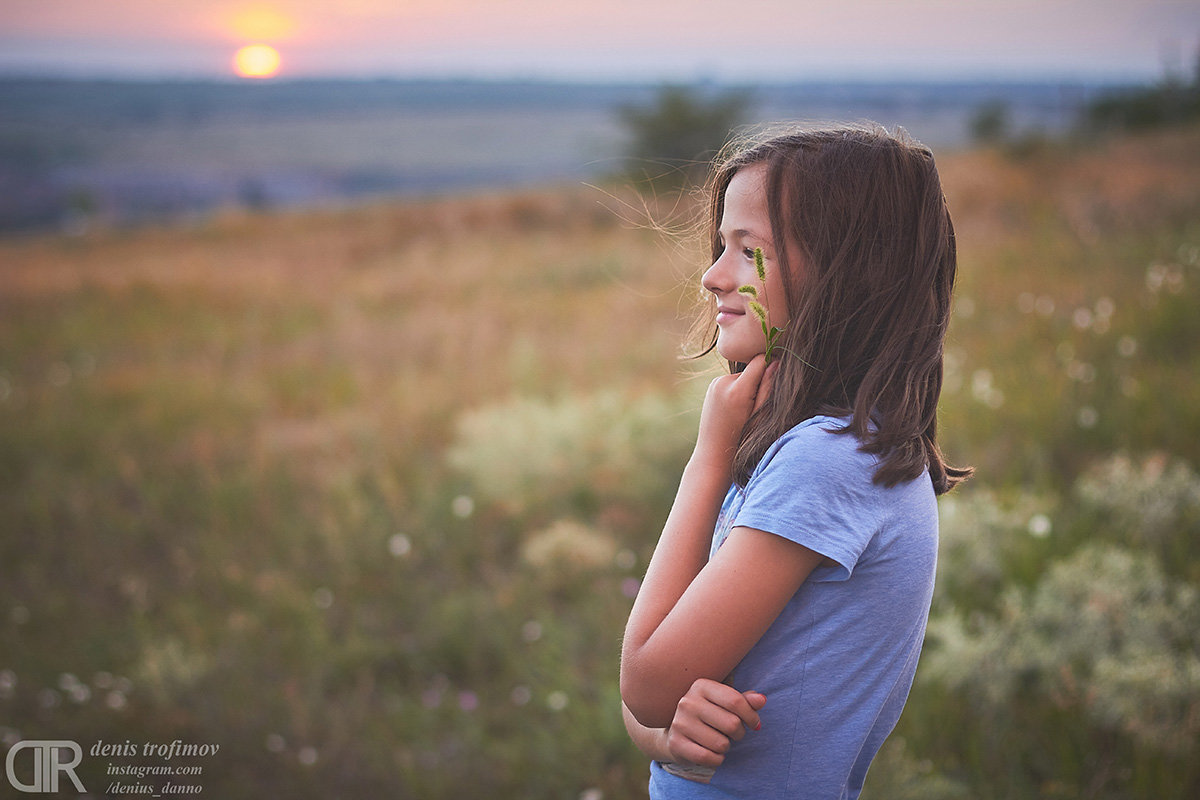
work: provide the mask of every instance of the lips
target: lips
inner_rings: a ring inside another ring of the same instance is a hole
[[[746,312],[743,310],[722,306],[718,306],[717,311],[716,321],[718,325],[735,320],[737,317],[744,316]]]

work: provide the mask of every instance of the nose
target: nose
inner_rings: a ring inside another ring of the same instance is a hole
[[[702,277],[701,284],[704,289],[717,295],[736,290],[734,277],[732,271],[728,266],[726,256],[728,249],[705,271]]]

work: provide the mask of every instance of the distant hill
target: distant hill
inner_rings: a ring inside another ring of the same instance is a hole
[[[207,212],[222,206],[266,207],[341,203],[369,196],[442,193],[477,188],[593,179],[619,170],[624,138],[616,112],[621,106],[650,103],[657,85],[458,80],[320,80],[256,82],[208,81],[132,81],[0,78],[0,230],[77,226],[92,218],[122,224]],[[1061,130],[1102,86],[1031,83],[808,83],[747,86],[755,121],[779,119],[840,120],[873,119],[887,125],[901,124],[930,144],[949,148],[966,143],[968,117],[984,103],[1004,103],[1017,126]],[[732,87],[713,84],[697,88],[723,92]]]

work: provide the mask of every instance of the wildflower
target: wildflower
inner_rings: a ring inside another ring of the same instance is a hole
[[[530,643],[538,641],[542,637],[543,631],[542,625],[537,620],[529,620],[522,626],[521,635],[523,641]]]
[[[1029,533],[1033,536],[1039,538],[1045,538],[1052,530],[1052,523],[1047,515],[1039,513],[1030,518],[1027,527]]]
[[[390,554],[394,557],[398,558],[406,556],[410,554],[412,550],[412,543],[410,538],[404,534],[394,534],[389,540],[388,547]]]
[[[1099,420],[1099,415],[1096,409],[1088,404],[1080,408],[1077,414],[1077,422],[1080,427],[1086,429],[1090,429],[1095,427]]]
[[[751,301],[749,305],[752,311],[762,324],[766,325],[768,320],[766,309],[762,304],[756,301]]]
[[[749,302],[749,306],[753,314],[759,321],[766,339],[765,362],[769,364],[777,344],[778,337],[783,333],[783,329],[770,325],[768,312],[765,306],[759,302],[757,290],[751,285],[740,286],[737,292],[752,298]],[[765,287],[766,279],[766,273],[763,253],[761,248],[755,248],[754,253],[755,269],[758,277]]]
[[[461,519],[469,518],[474,513],[475,505],[474,500],[470,496],[464,495],[460,495],[455,497],[451,504],[451,510],[454,516]]]

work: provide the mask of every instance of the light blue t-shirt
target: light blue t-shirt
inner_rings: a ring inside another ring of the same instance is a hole
[[[937,505],[929,475],[887,489],[872,482],[878,458],[859,450],[855,435],[830,433],[847,421],[820,415],[800,423],[774,443],[756,467],[744,489],[734,486],[725,498],[709,554],[715,554],[733,527],[753,527],[797,542],[830,559],[811,573],[766,633],[737,666],[727,681],[740,691],[755,690],[767,695],[760,731],[747,731],[742,741],[734,743],[708,785],[678,777],[653,762],[649,792],[655,800],[734,798],[809,800],[854,800],[860,793],[869,764],[897,722],[909,692],[922,645],[934,584],[937,544]]]

